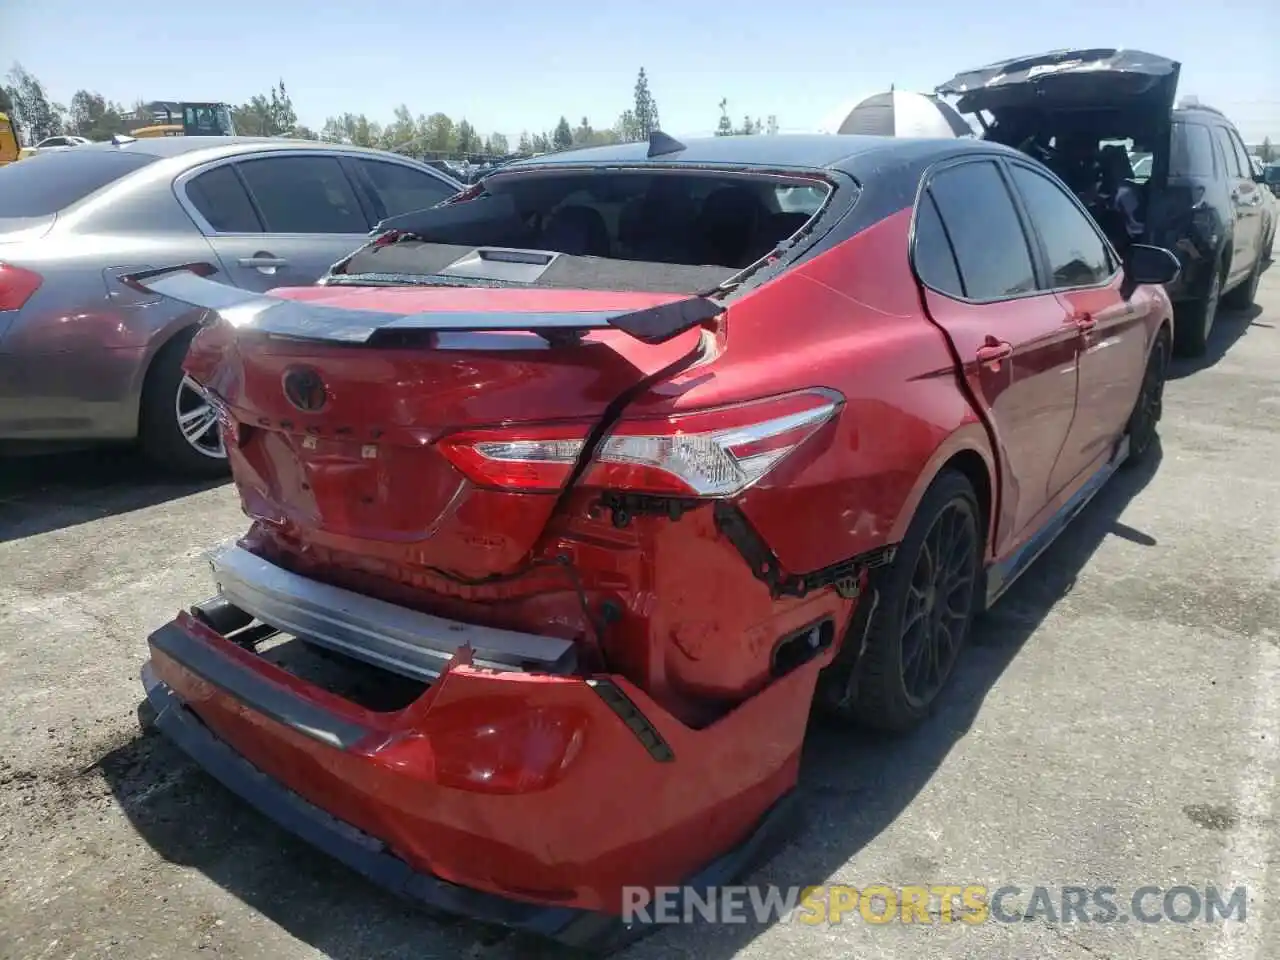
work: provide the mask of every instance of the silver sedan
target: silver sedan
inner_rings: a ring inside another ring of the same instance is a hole
[[[118,278],[129,272],[187,262],[211,262],[220,281],[254,291],[313,283],[334,263],[359,246],[379,220],[431,206],[461,190],[461,185],[427,165],[390,153],[309,141],[216,137],[170,137],[82,145],[73,150],[51,150],[0,169],[0,455],[67,442],[138,440],[149,455],[164,466],[188,475],[216,475],[227,469],[213,410],[181,369],[187,346],[204,314],[179,303],[128,288]]]

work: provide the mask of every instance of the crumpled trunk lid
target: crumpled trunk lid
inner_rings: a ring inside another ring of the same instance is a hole
[[[700,335],[692,326],[656,344],[601,326],[585,332],[580,341],[554,345],[518,328],[525,319],[533,326],[561,313],[626,316],[687,301],[686,295],[544,289],[319,287],[275,291],[266,298],[203,280],[199,295],[187,302],[219,310],[225,322],[202,330],[187,357],[187,370],[216,396],[232,426],[228,453],[247,511],[298,543],[480,580],[514,570],[536,545],[560,498],[554,493],[517,493],[474,486],[435,446],[442,436],[462,429],[566,421],[596,424],[621,395],[699,347]],[[357,327],[384,328],[386,317],[451,318],[445,326],[461,329],[474,317],[475,331],[407,326],[383,342],[355,336]],[[296,328],[293,335],[267,334],[244,318],[266,299]],[[308,340],[303,328],[317,316],[310,307],[335,307],[339,333]],[[500,316],[502,330],[487,329]]]

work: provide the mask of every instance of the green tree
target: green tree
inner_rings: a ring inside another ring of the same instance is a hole
[[[456,137],[457,149],[460,153],[467,154],[479,152],[482,148],[481,138],[473,126],[464,118],[456,125]]]
[[[291,99],[287,93],[283,79],[279,79],[278,86],[271,89],[268,110],[269,124],[272,136],[293,133],[297,125],[297,117]]]
[[[327,118],[320,135],[323,140],[340,143],[347,143],[360,146],[370,147],[380,144],[382,139],[382,128],[376,123],[371,123],[364,114],[346,113],[338,117]]]
[[[100,94],[82,89],[77,91],[71,99],[66,126],[67,132],[96,141],[108,140],[112,135],[126,132],[129,114],[122,105],[108,101]]]
[[[583,146],[595,143],[595,133],[587,117],[583,116],[579,125],[572,132],[572,141],[574,145]]]
[[[659,118],[658,107],[649,89],[648,80],[645,70],[642,66],[639,71],[634,90],[634,103],[633,110],[635,130],[639,135],[634,139],[647,139],[654,130],[659,129]]]
[[[552,144],[555,150],[564,150],[573,146],[573,132],[566,118],[562,115],[552,135]]]
[[[511,152],[510,150],[507,138],[504,134],[498,133],[492,133],[486,140],[485,152],[490,154],[499,155],[505,155]]]
[[[730,136],[734,134],[734,130],[728,113],[727,102],[727,98],[722,98],[719,104],[720,115],[717,127],[715,131],[715,136]]]
[[[425,118],[419,117],[420,137],[420,150],[441,153],[450,153],[458,150],[458,134],[453,120],[444,113],[436,112]]]
[[[50,101],[42,84],[19,64],[15,63],[7,76],[8,82],[6,92],[12,107],[11,117],[24,133],[26,142],[33,144],[63,132],[63,121],[58,107]]]
[[[777,135],[779,131],[778,119],[776,115],[768,115],[766,122],[766,134],[771,135]]]
[[[628,109],[621,114],[615,126],[615,133],[620,142],[633,142],[646,138],[640,132],[639,125],[633,110]]]
[[[1265,163],[1270,163],[1274,158],[1274,148],[1268,136],[1263,141],[1258,150],[1258,157]]]
[[[544,153],[551,152],[552,148],[552,144],[551,137],[544,132],[533,135],[532,140],[532,151],[535,153]]]
[[[518,143],[517,149],[519,153],[526,154],[533,152],[533,145],[531,137],[527,131],[522,131]]]
[[[297,116],[282,79],[264,95],[255,95],[247,102],[233,109],[233,121],[239,134],[251,136],[276,136],[292,134],[297,124]]]
[[[394,109],[392,122],[382,129],[376,145],[388,150],[399,152],[421,150],[421,144],[426,138],[426,118],[420,114],[416,122],[412,113],[404,103]]]

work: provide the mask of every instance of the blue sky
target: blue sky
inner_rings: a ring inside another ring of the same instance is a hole
[[[82,86],[131,105],[137,98],[241,101],[284,78],[301,122],[317,128],[327,116],[350,111],[385,123],[402,101],[416,114],[440,111],[515,139],[522,130],[551,130],[562,113],[575,125],[584,114],[597,126],[609,126],[630,103],[637,69],[646,67],[664,130],[679,136],[710,132],[718,118],[718,101],[727,96],[732,116],[776,114],[782,131],[813,130],[844,103],[888,87],[927,90],[959,70],[1012,56],[1069,46],[1129,46],[1160,53],[1183,62],[1181,90],[1229,113],[1250,142],[1269,136],[1280,144],[1280,5],[1274,0],[1216,0],[1207,7],[1184,0],[1012,0],[802,4],[763,0],[686,4],[668,0],[475,0],[447,3],[413,0],[326,4],[299,0],[218,0],[214,4],[150,0],[103,4],[79,0],[0,1],[0,72],[19,60],[64,104]]]

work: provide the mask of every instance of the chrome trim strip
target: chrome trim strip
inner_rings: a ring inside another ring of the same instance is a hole
[[[461,647],[471,646],[475,664],[499,671],[531,670],[567,675],[577,667],[573,641],[482,626],[444,619],[303,577],[232,544],[216,551],[209,557],[214,579],[223,596],[231,603],[281,631],[403,675],[426,680],[436,679]]]

